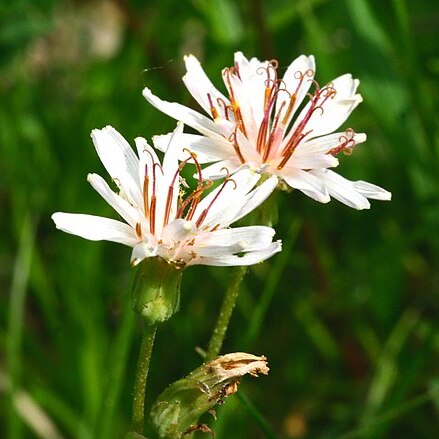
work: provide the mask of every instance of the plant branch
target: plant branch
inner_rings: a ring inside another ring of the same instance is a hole
[[[144,430],[144,420],[145,416],[144,412],[146,389],[146,383],[149,370],[150,360],[157,327],[156,325],[145,325],[145,328],[143,336],[138,360],[134,386],[133,405],[133,410],[132,427],[135,432],[142,435]]]
[[[219,315],[211,338],[209,342],[206,357],[206,361],[210,361],[218,355],[222,346],[230,319],[238,297],[242,281],[247,270],[246,266],[235,268],[234,274],[229,286],[226,291]]]

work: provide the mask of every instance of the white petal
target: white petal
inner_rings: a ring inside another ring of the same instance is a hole
[[[302,102],[312,83],[314,75],[306,75],[307,72],[315,72],[315,61],[313,55],[309,56],[301,55],[292,62],[284,74],[277,97],[276,104],[276,110],[278,111],[283,101],[285,103],[280,114],[280,120],[282,120],[287,110],[292,96],[295,95],[295,101],[289,117],[285,124],[287,126],[299,106]],[[304,75],[302,82],[298,76],[298,73]]]
[[[196,224],[192,221],[187,221],[183,219],[176,219],[164,227],[161,237],[163,242],[167,244],[172,245],[176,244],[192,236],[196,233],[197,229]]]
[[[284,169],[281,175],[282,177],[288,185],[301,191],[312,198],[322,203],[326,203],[330,201],[330,197],[326,188],[324,184],[320,180],[320,179],[311,174],[307,171],[296,169],[289,170]]]
[[[306,130],[312,130],[309,137],[314,137],[324,135],[338,129],[348,118],[352,112],[362,101],[361,95],[358,95],[352,99],[340,100],[335,100],[327,105],[324,105],[323,115],[320,111],[316,111],[310,119],[306,126]]]
[[[257,251],[249,252],[241,256],[233,255],[213,257],[202,257],[191,260],[187,265],[201,265],[224,266],[244,266],[256,264],[262,262],[281,250],[282,246],[280,241],[277,241],[264,248]]]
[[[247,84],[258,85],[258,89],[262,84],[262,88],[265,89],[265,84],[266,76],[264,75],[264,71],[268,65],[268,61],[261,61],[254,57],[249,60],[245,57],[243,53],[239,51],[234,54],[234,67],[237,72],[240,79],[243,84]]]
[[[170,137],[169,145],[165,153],[163,161],[162,172],[156,171],[157,184],[156,191],[157,196],[156,217],[156,233],[160,234],[162,226],[164,226],[165,216],[169,216],[168,221],[173,220],[176,215],[180,181],[178,174],[179,168],[178,157],[182,149],[182,145],[180,137],[183,130],[183,125],[180,121]]]
[[[242,129],[245,129],[246,135],[252,144],[256,142],[260,123],[261,123],[264,115],[264,95],[265,89],[263,80],[261,81],[263,73],[255,80],[246,79],[248,81],[242,81],[234,74],[227,70],[223,71],[223,78],[229,89],[229,94],[234,96],[235,103],[239,108],[242,120]]]
[[[235,52],[235,58],[234,73],[229,69],[223,69],[223,79],[229,91],[229,95],[234,97],[234,99],[239,108],[247,137],[252,144],[256,143],[259,128],[264,116],[264,104],[267,75],[267,71],[268,61],[262,62],[255,58],[249,60],[240,52]]]
[[[95,241],[104,240],[121,243],[133,247],[140,241],[132,227],[122,222],[111,219],[90,215],[65,213],[57,212],[51,216],[57,228],[65,232],[73,234],[82,237],[86,239]]]
[[[294,152],[294,155],[304,154],[325,153],[340,146],[341,144],[346,142],[350,138],[350,134],[345,132],[339,132],[328,135],[316,138],[299,144]],[[356,145],[364,142],[368,139],[365,133],[355,133],[353,139]]]
[[[245,168],[238,171],[233,176],[230,182],[221,184],[217,187],[201,200],[196,209],[194,215],[194,219],[198,219],[207,207],[209,210],[206,219],[208,219],[231,205],[231,199],[236,203],[255,187],[261,176],[251,171],[250,169]]]
[[[187,72],[183,77],[183,81],[191,94],[205,111],[211,116],[211,104],[208,98],[209,95],[214,106],[223,117],[225,116],[223,113],[224,105],[228,106],[230,103],[228,99],[221,93],[215,87],[205,73],[198,60],[192,55],[184,57]],[[223,103],[222,105],[217,104],[219,101]]]
[[[330,167],[334,167],[338,166],[338,159],[330,154],[323,154],[306,154],[298,155],[294,154],[283,169],[283,172],[288,172],[288,168],[295,168],[307,170],[308,169],[317,169]]]
[[[162,100],[153,94],[148,88],[144,88],[143,95],[152,105],[162,112],[175,119],[183,122],[187,125],[190,126],[201,133],[207,136],[217,137],[220,135],[214,122],[205,116],[189,108],[177,103],[173,103]]]
[[[168,148],[170,139],[172,135],[172,133],[166,133],[168,134],[160,135],[156,135],[152,137],[152,140],[155,148],[162,152],[166,152],[167,148]],[[186,134],[182,134],[188,136],[193,136]],[[181,158],[178,159],[181,160]]]
[[[224,138],[228,141],[236,130],[236,122],[235,122],[233,114],[229,112],[229,119],[226,119],[218,117],[215,121],[215,125],[218,133]]]
[[[309,171],[323,181],[328,190],[329,194],[341,202],[351,207],[359,210],[368,209],[370,208],[370,204],[365,196],[364,196],[354,188],[354,184],[340,175],[332,171],[327,170]]]
[[[112,178],[128,198],[136,205],[141,205],[142,201],[141,190],[139,186],[138,171],[139,161],[133,150],[127,141],[113,128],[108,126],[100,130],[97,129],[93,130],[91,135],[97,152],[103,164]]]
[[[276,176],[271,176],[264,182],[246,195],[241,197],[231,197],[228,206],[220,211],[213,210],[209,212],[203,224],[205,226],[212,226],[226,227],[236,221],[243,217],[256,208],[271,194],[276,187],[278,180]]]
[[[363,181],[354,181],[353,184],[353,188],[361,194],[369,199],[373,199],[386,201],[391,199],[392,193],[376,185]]]
[[[171,133],[168,147],[164,155],[163,162],[163,172],[165,176],[169,177],[170,180],[174,179],[175,174],[178,170],[179,166],[178,161],[178,157],[184,146],[182,142],[181,136],[184,128],[184,125],[180,122],[178,122],[175,130]],[[188,156],[187,152],[185,156]]]
[[[149,145],[146,139],[142,137],[135,138],[135,142],[139,158],[140,160],[144,156],[146,157],[145,162],[147,161],[149,165],[148,167],[152,170],[152,163],[160,163],[159,159],[153,148]],[[167,143],[165,150],[162,152],[166,151],[168,144]],[[168,142],[169,144],[170,137],[168,137]],[[141,183],[143,180],[141,178]],[[169,136],[171,135],[170,132]]]
[[[234,156],[235,152],[231,143],[224,139],[210,138],[203,136],[183,133],[180,137],[182,145],[196,154],[197,160],[200,164],[221,160]],[[170,138],[170,134],[153,136],[154,147],[163,152],[167,150]],[[181,160],[187,158],[187,152],[181,151],[178,158]]]
[[[142,205],[139,207],[144,214],[145,212],[144,199],[145,195],[144,193],[147,189],[147,200],[151,200],[154,189],[154,185],[157,186],[160,182],[162,177],[161,168],[161,163],[152,147],[147,142],[144,138],[140,137],[135,139],[136,146],[139,154],[139,168],[138,172],[139,178],[139,184],[142,189]],[[144,180],[147,173],[148,175],[148,180]],[[147,182],[147,188],[144,187]]]
[[[208,180],[215,180],[224,178],[228,175],[230,175],[234,173],[240,168],[241,164],[237,158],[231,158],[233,159],[222,160],[207,167],[202,169],[202,173],[203,179]]]
[[[243,81],[246,81],[250,77],[254,75],[255,65],[250,62],[240,50],[234,54],[234,60],[235,68],[237,67],[240,76]],[[263,66],[255,57],[253,63],[257,62],[259,68]]]
[[[141,242],[134,247],[132,252],[131,259],[131,264],[134,266],[138,265],[143,260],[148,257],[152,257],[157,256],[157,246],[147,242]]]
[[[341,100],[345,99],[349,99],[354,96],[359,85],[359,80],[352,78],[351,74],[347,73],[340,76],[331,81],[332,86],[334,87],[337,93],[335,98]]]
[[[252,161],[256,162],[261,163],[261,158],[255,147],[256,143],[252,143],[240,130],[236,134],[236,142],[239,147],[241,154],[246,162],[250,162]]]
[[[312,114],[304,129],[305,132],[312,130],[308,137],[309,139],[327,134],[339,128],[347,119],[352,112],[362,101],[361,95],[355,93],[357,87],[359,83],[358,80],[353,79],[349,73],[333,80],[331,84],[335,88],[336,92],[335,97],[327,99],[323,105],[322,109],[316,109]],[[311,104],[308,103],[297,118],[294,124],[289,136],[293,133],[295,129],[303,119],[307,113]]]
[[[118,195],[113,192],[103,178],[96,174],[89,174],[87,178],[91,185],[114,210],[126,220],[131,227],[135,228],[137,223],[141,223],[141,218],[139,214],[139,211],[132,206],[124,199]]]
[[[270,245],[275,232],[272,228],[264,226],[249,226],[230,229],[220,229],[209,232],[201,233],[197,236],[194,243],[191,247],[192,251],[199,256],[208,257],[217,256],[224,256],[244,252],[255,251]]]

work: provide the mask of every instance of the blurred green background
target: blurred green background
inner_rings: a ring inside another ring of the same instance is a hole
[[[284,240],[284,252],[249,270],[222,352],[245,351],[268,356],[271,370],[267,377],[246,379],[240,387],[249,404],[232,395],[218,411],[218,421],[205,417],[219,438],[435,438],[439,430],[439,184],[438,179],[439,5],[437,1],[375,0],[187,0],[104,0],[94,1],[19,0],[0,2],[0,288],[0,438],[121,438],[129,428],[133,377],[141,330],[130,309],[130,287],[134,272],[129,265],[130,249],[116,244],[91,242],[56,231],[50,217],[55,210],[116,216],[85,181],[88,171],[106,175],[89,138],[90,130],[111,124],[128,139],[169,132],[176,123],[148,105],[140,93],[145,84],[161,97],[197,107],[181,83],[183,54],[195,53],[216,85],[221,86],[220,69],[232,65],[234,50],[263,59],[278,59],[281,73],[299,53],[316,55],[318,81],[322,84],[347,71],[360,79],[364,101],[346,125],[369,135],[367,143],[359,146],[351,157],[342,157],[339,172],[352,179],[365,179],[393,191],[392,202],[372,202],[372,210],[357,212],[335,201],[323,206],[297,192],[279,195],[278,237]],[[149,403],[170,383],[199,365],[202,360],[195,347],[206,347],[231,270],[224,268],[192,267],[183,276],[181,311],[158,332],[151,371]]]

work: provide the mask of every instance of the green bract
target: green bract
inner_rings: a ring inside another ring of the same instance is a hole
[[[133,288],[133,309],[145,319],[147,324],[152,325],[164,322],[179,310],[180,294],[180,287],[182,272],[177,265],[170,263],[159,257],[154,257],[145,259],[139,264]]]

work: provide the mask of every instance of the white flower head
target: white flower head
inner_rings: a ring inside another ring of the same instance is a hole
[[[197,264],[224,266],[231,265],[250,265],[265,260],[282,249],[280,241],[273,242],[274,231],[271,227],[259,226],[229,228],[229,225],[246,215],[264,201],[276,184],[276,178],[269,178],[255,188],[260,176],[247,168],[230,177],[207,195],[203,196],[211,184],[199,178],[197,187],[187,195],[183,193],[180,171],[188,161],[194,161],[201,173],[195,154],[186,151],[186,156],[179,165],[178,157],[185,153],[181,150],[183,125],[179,124],[172,135],[162,163],[144,138],[135,139],[138,157],[121,134],[111,127],[92,131],[92,138],[99,157],[118,188],[118,193],[114,192],[101,176],[89,173],[88,180],[96,190],[126,222],[90,215],[63,213],[59,212],[52,215],[57,228],[90,240],[106,240],[120,243],[133,247],[131,261],[134,266],[147,257],[158,256],[180,267]]]
[[[183,77],[184,84],[209,117],[176,103],[166,102],[153,95],[147,87],[142,93],[148,101],[158,109],[196,129],[201,135],[184,134],[187,143],[196,154],[200,163],[215,163],[203,169],[203,177],[212,179],[224,177],[226,168],[230,174],[246,166],[257,172],[272,175],[320,202],[328,202],[331,196],[352,207],[362,209],[371,207],[367,199],[389,200],[391,195],[388,191],[363,181],[352,182],[327,169],[338,165],[337,154],[341,152],[350,153],[355,145],[366,140],[365,133],[355,133],[352,129],[336,132],[363,99],[356,91],[360,82],[349,74],[342,75],[323,87],[319,86],[314,79],[315,65],[314,57],[302,55],[292,62],[280,80],[278,76],[278,65],[276,61],[260,61],[255,58],[249,60],[240,52],[236,52],[234,66],[223,70],[222,75],[227,92],[227,97],[216,89],[208,78],[197,59],[191,55],[185,57],[187,73]],[[165,151],[169,136],[160,136],[154,141],[158,148]],[[310,100],[304,104],[306,96]]]

